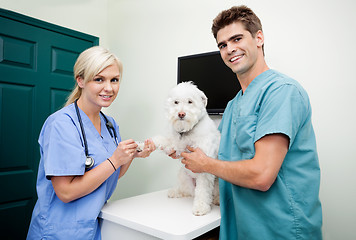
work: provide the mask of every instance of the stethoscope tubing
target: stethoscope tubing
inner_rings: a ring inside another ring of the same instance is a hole
[[[88,146],[85,132],[81,117],[78,105],[77,104],[78,99],[77,98],[74,102],[76,112],[81,130],[82,136],[83,137],[84,149],[86,157],[85,166],[86,170],[89,169],[94,166],[95,161],[94,160],[91,156],[89,156]],[[112,124],[102,112],[100,110],[100,112],[104,118],[106,123],[106,126],[111,137],[114,141],[117,147],[118,145],[118,141],[116,132]]]
[[[85,154],[88,158],[89,154],[88,153],[88,148],[87,144],[86,135],[84,129],[84,128],[81,117],[79,110],[79,108],[77,104],[78,99],[76,99],[74,103],[77,115],[81,130],[83,138],[84,146],[85,150]]]

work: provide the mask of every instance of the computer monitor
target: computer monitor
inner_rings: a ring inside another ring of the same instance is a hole
[[[241,88],[238,80],[236,74],[233,73],[229,67],[227,67],[221,58],[219,50],[200,54],[178,57],[178,77],[177,82],[179,83],[189,81],[194,82],[200,90],[204,92],[208,99],[207,110],[208,114],[221,114],[223,113],[228,102],[233,99]]]

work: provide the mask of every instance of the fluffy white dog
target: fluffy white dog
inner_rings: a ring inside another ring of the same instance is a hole
[[[208,115],[206,110],[207,100],[207,96],[191,82],[183,82],[174,87],[170,92],[166,102],[166,112],[168,120],[168,130],[166,136],[159,136],[152,138],[157,148],[161,149],[167,153],[171,153],[174,148],[178,157],[184,151],[188,151],[185,146],[190,146],[194,148],[198,147],[209,157],[217,158],[220,139],[220,134],[215,124]],[[178,186],[168,191],[168,196],[173,198],[178,197],[186,197],[190,196],[194,197],[193,215],[203,215],[210,212],[212,203],[219,205],[218,179],[215,176],[208,173],[194,173],[182,166],[178,174]]]

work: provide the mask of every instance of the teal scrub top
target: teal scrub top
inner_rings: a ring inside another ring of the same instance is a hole
[[[255,154],[254,143],[267,134],[282,133],[289,137],[290,142],[289,149],[275,181],[268,191],[264,192],[246,188],[240,187],[220,179],[220,207],[222,216],[220,230],[220,240],[274,240],[311,239],[315,240],[322,239],[321,229],[322,221],[322,215],[321,204],[319,199],[320,171],[316,146],[316,142],[311,119],[312,112],[308,96],[305,90],[294,80],[274,70],[267,70],[253,80],[244,92],[240,91],[228,104],[219,127],[221,134],[221,139],[218,159],[229,161],[236,161],[253,158]]]
[[[33,213],[27,237],[28,240],[49,239],[74,239],[78,240],[101,239],[101,234],[98,220],[98,216],[103,206],[112,194],[117,184],[120,168],[115,172],[99,187],[88,195],[68,203],[64,203],[57,197],[50,180],[51,176],[68,176],[75,175],[79,176],[85,174],[85,161],[86,159],[82,135],[74,104],[63,108],[50,116],[44,124],[39,137],[40,151],[41,157],[39,167],[36,187],[38,198]],[[93,168],[95,168],[113,154],[116,148],[116,143],[110,134],[105,124],[105,120],[101,114],[101,136],[98,132],[86,114],[79,108],[87,140],[89,155],[93,157],[95,161]],[[117,142],[121,141],[119,133],[119,129],[113,118],[106,116],[113,125],[118,137]]]

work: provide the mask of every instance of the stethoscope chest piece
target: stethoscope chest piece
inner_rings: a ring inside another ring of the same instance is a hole
[[[85,164],[85,168],[88,169],[92,168],[94,164],[94,159],[92,157],[88,156],[86,158]]]

